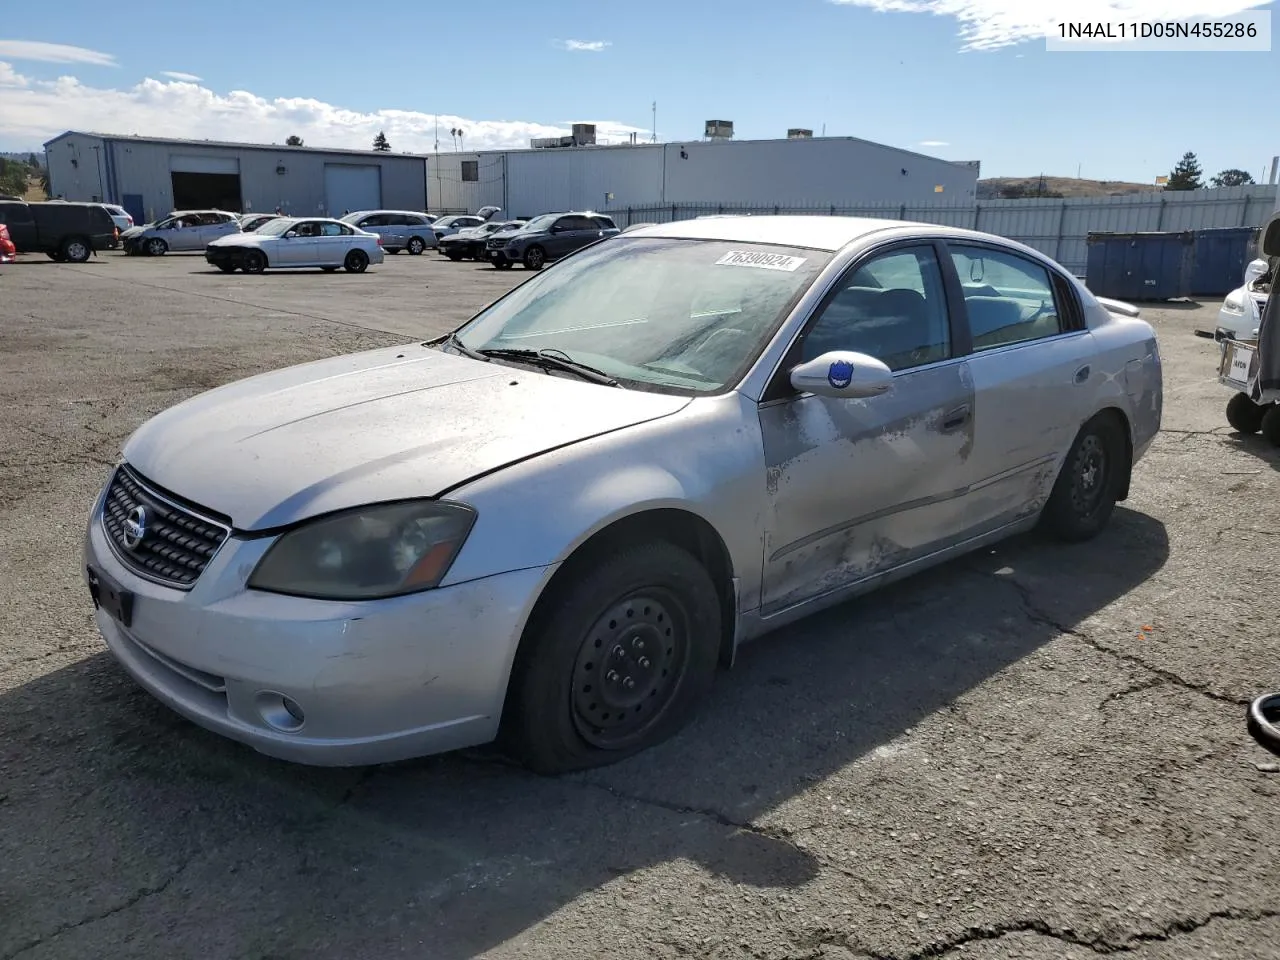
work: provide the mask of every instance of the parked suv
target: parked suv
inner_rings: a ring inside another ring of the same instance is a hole
[[[463,230],[479,226],[485,222],[485,218],[477,215],[449,215],[438,218],[433,224],[433,230],[438,240]]]
[[[342,221],[358,229],[377,234],[382,238],[382,247],[385,252],[397,253],[404,249],[411,255],[419,255],[427,248],[436,246],[437,238],[432,225],[433,218],[426,214],[412,211],[379,210],[375,211],[359,211],[342,216]]]
[[[96,251],[110,248],[117,240],[118,231],[106,209],[98,203],[0,201],[0,222],[6,225],[17,253],[44,252],[54,261],[86,262]]]
[[[207,244],[218,238],[241,231],[238,217],[233,213],[213,209],[175,211],[159,221],[126,231],[121,238],[124,251],[129,254],[143,253],[158,257],[170,251],[178,252],[203,251]]]
[[[527,269],[538,270],[547,262],[559,259],[600,240],[617,235],[620,231],[609,217],[591,212],[547,214],[532,219],[525,227],[513,234],[499,234],[486,242],[486,256],[496,268],[508,268],[520,261]]]

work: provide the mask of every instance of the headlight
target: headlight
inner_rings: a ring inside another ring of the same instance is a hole
[[[1243,296],[1238,292],[1232,292],[1224,299],[1223,310],[1228,313],[1235,314],[1242,314],[1244,310],[1243,303]]]
[[[366,600],[390,597],[433,588],[442,580],[466,538],[475,519],[475,511],[462,504],[418,500],[360,508],[312,521],[282,536],[261,559],[249,579],[249,588],[292,595],[332,600]]]

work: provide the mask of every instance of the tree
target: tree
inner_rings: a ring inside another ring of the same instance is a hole
[[[1210,180],[1215,187],[1226,187],[1243,185],[1255,183],[1254,178],[1246,171],[1236,168],[1229,168],[1221,172]]]
[[[16,196],[20,198],[25,196],[28,188],[27,179],[27,168],[23,164],[0,157],[0,194]]]
[[[383,131],[379,131],[373,142],[373,147],[374,151],[387,152],[391,151],[391,146]]]
[[[41,165],[37,156],[35,153],[30,153],[27,163],[30,167],[36,170],[40,169]]]
[[[1187,191],[1201,189],[1205,186],[1201,180],[1202,169],[1194,152],[1187,151],[1171,172],[1168,182],[1165,186],[1166,190]]]
[[[296,147],[300,147],[304,145],[304,140],[300,137],[296,135],[290,135],[285,142],[286,145]]]

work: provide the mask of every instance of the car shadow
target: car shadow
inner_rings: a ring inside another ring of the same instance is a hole
[[[535,777],[487,749],[360,770],[309,769],[270,760],[187,723],[137,688],[107,654],[101,652],[0,695],[0,769],[41,771],[28,785],[7,790],[5,860],[18,866],[0,877],[0,902],[8,902],[8,933],[0,932],[0,957],[54,934],[75,954],[80,916],[97,916],[122,903],[136,904],[116,931],[173,929],[198,917],[200,942],[214,955],[344,958],[426,950],[436,960],[472,957],[526,932],[583,894],[601,893],[603,910],[649,910],[626,899],[627,876],[659,865],[692,864],[691,884],[710,876],[747,888],[792,890],[813,881],[823,866],[820,854],[766,824],[771,813],[941,710],[1145,582],[1167,562],[1170,541],[1161,522],[1121,506],[1104,534],[1090,543],[1063,547],[1032,536],[1015,538],[777,631],[742,649],[736,669],[722,676],[695,721],[678,737],[616,766],[560,778]],[[42,905],[41,890],[59,891],[69,876],[76,879],[78,898],[61,913]]]
[[[1245,434],[1234,432],[1222,435],[1227,439],[1232,442],[1240,449],[1248,452],[1262,462],[1270,465],[1273,469],[1280,470],[1280,447],[1273,444],[1260,435],[1256,434]]]

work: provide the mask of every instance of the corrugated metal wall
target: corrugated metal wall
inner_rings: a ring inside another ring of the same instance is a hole
[[[712,214],[800,214],[884,217],[977,229],[1023,242],[1058,260],[1067,268],[1083,276],[1087,261],[1086,237],[1089,232],[1110,231],[1120,232],[1200,229],[1212,227],[1260,226],[1277,204],[1277,185],[1253,185],[1183,192],[1174,191],[1105,198],[992,200],[964,203],[912,203],[888,202],[853,204],[773,204],[694,203],[626,206],[614,205],[605,209],[622,227],[636,222],[665,222]]]
[[[72,201],[91,201],[112,202],[108,194],[109,175],[106,171],[107,158],[104,153],[103,142],[100,138],[82,134],[72,134],[50,145],[46,150],[46,162],[48,166],[52,196]]]
[[[484,206],[493,205],[504,207],[506,154],[444,153],[427,157],[429,211],[438,214],[473,212]],[[464,162],[475,162],[477,180],[462,180]]]

